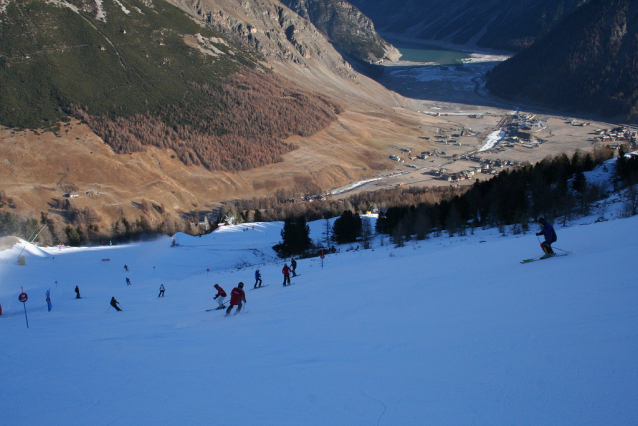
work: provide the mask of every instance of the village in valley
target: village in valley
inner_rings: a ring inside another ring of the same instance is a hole
[[[608,123],[580,120],[571,118],[522,112],[505,112],[492,109],[483,113],[424,113],[426,123],[431,117],[434,122],[423,124],[423,134],[404,147],[390,146],[388,158],[398,163],[393,170],[378,173],[367,184],[356,187],[358,191],[392,187],[445,186],[472,185],[477,179],[486,180],[506,169],[513,169],[536,163],[544,158],[564,153],[571,156],[575,151],[592,152],[597,147],[607,147],[618,150],[623,143],[636,150],[638,138],[638,127],[615,126]]]

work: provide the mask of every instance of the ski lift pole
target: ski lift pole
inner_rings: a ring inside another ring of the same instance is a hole
[[[34,230],[31,237],[30,238],[27,242],[31,244],[39,235],[42,231],[47,225],[45,224],[37,233],[36,235]],[[20,253],[18,257],[20,257],[25,249],[26,249],[26,244],[25,244]],[[34,233],[35,235],[34,237]]]

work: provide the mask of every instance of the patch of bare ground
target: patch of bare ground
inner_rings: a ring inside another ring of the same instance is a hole
[[[279,188],[294,188],[311,193],[318,193],[362,178],[374,171],[384,170],[390,165],[384,151],[388,144],[396,143],[397,138],[414,137],[418,126],[418,119],[403,119],[397,124],[390,109],[385,117],[371,116],[361,112],[345,111],[334,124],[310,137],[294,137],[289,139],[300,148],[285,155],[283,162],[236,173],[211,172],[201,167],[187,167],[174,157],[173,151],[149,148],[144,152],[118,155],[85,125],[75,121],[63,127],[58,137],[50,132],[17,131],[4,128],[0,130],[0,186],[15,202],[14,213],[38,218],[40,212],[49,212],[54,219],[60,211],[55,207],[66,198],[79,210],[89,206],[101,213],[103,225],[107,226],[122,215],[132,219],[144,214],[152,224],[159,224],[167,214],[174,217],[193,210],[210,210],[224,200],[272,195]],[[144,200],[159,208],[141,211]]]

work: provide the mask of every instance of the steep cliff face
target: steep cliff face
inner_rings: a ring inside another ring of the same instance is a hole
[[[462,45],[472,45],[514,51],[518,51],[530,45],[541,36],[545,34],[559,22],[581,5],[585,0],[459,0],[438,0],[397,2],[392,0],[351,0],[350,2],[372,19],[380,32],[394,33],[413,38],[429,40],[439,40]]]
[[[385,59],[394,60],[398,58],[398,51],[381,37],[375,30],[373,22],[358,9],[349,2],[338,0],[282,0],[282,2],[303,17],[310,21],[342,52],[356,59],[372,63]]]
[[[638,118],[638,3],[630,0],[593,0],[578,10],[544,39],[496,67],[488,76],[488,86],[491,91],[502,96],[535,101],[551,106],[626,118]]]
[[[308,61],[314,60],[322,62],[333,72],[343,78],[355,78],[356,75],[352,68],[332,46],[326,38],[310,22],[276,1],[268,0],[245,0],[241,2],[233,0],[170,0],[170,2],[196,16],[237,43],[253,47],[268,59],[278,61],[290,61],[303,66],[308,66]]]

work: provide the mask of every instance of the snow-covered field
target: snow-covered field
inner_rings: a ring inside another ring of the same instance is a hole
[[[0,422],[4,425],[497,425],[633,425],[638,421],[638,289],[635,270],[638,217],[594,223],[592,218],[559,230],[557,246],[573,254],[523,265],[518,261],[542,254],[534,234],[502,236],[495,230],[482,230],[466,237],[430,239],[398,249],[375,240],[374,250],[345,251],[327,256],[322,269],[321,259],[301,260],[292,286],[282,287],[281,262],[269,248],[280,240],[281,222],[230,226],[203,237],[175,236],[180,247],[172,247],[168,236],[151,242],[99,248],[25,249],[26,266],[15,263],[22,246],[0,252],[0,300],[4,313],[0,318]],[[228,293],[241,280],[251,289],[257,267],[268,287],[247,292],[246,314],[224,317],[223,311],[205,312],[215,306],[213,285],[218,282]],[[27,294],[28,330],[19,294],[22,287]],[[319,240],[325,221],[311,223],[313,238]],[[52,312],[46,311],[45,290],[51,289]],[[116,312],[108,305],[114,295],[124,311]],[[166,286],[166,297],[158,298],[159,284]],[[74,286],[78,285],[83,299],[75,299]]]
[[[501,130],[497,130],[489,134],[484,144],[479,150],[479,152],[487,151],[488,150],[492,148],[506,136],[506,133]]]

